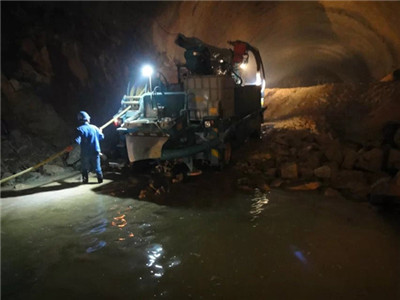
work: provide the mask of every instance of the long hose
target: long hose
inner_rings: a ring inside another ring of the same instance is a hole
[[[51,156],[45,160],[25,170],[13,175],[6,178],[4,178],[0,180],[0,184],[2,184],[8,181],[25,174],[35,170],[36,169],[50,162],[59,157],[65,153],[71,151],[71,146],[73,150],[73,148],[72,144],[63,150]],[[132,106],[128,106],[116,116],[100,127],[101,131],[102,130],[111,124],[114,120],[114,119],[119,117],[128,111],[131,107]]]

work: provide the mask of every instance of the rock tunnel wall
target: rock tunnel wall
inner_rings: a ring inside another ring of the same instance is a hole
[[[168,2],[167,7],[155,20],[153,27],[153,39],[157,49],[167,55],[169,63],[182,58],[183,49],[178,49],[174,42],[177,33],[181,32],[187,36],[195,36],[209,44],[225,48],[229,47],[226,41],[240,39],[248,42],[260,50],[267,75],[267,87],[283,87],[306,86],[330,82],[366,82],[380,79],[400,66],[400,28],[398,18],[400,14],[400,3],[396,2],[251,2],[190,2]]]
[[[110,119],[118,110],[130,76],[135,72],[134,67],[152,54],[151,39],[145,28],[151,28],[146,11],[150,11],[149,3],[73,2],[3,2],[1,4],[1,120],[2,138],[1,173],[2,177],[25,169],[47,158],[72,143],[76,124],[76,115],[79,110],[86,110],[91,114],[93,123],[100,126]],[[116,144],[114,132],[108,127],[105,132],[107,139],[105,143]],[[61,159],[54,162],[63,166]]]
[[[149,9],[146,3],[133,3],[123,2],[116,4],[109,2],[2,2],[2,99],[2,108],[10,113],[7,119],[8,123],[15,123],[25,118],[23,111],[10,116],[18,102],[26,98],[26,94],[34,95],[53,106],[56,112],[65,120],[74,123],[77,111],[85,109],[96,113],[96,122],[100,123],[110,118],[110,111],[117,111],[128,81],[136,65],[152,53],[151,38],[147,35],[146,28],[150,27],[149,19],[146,13]]]

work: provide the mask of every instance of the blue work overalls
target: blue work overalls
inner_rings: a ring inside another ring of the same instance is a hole
[[[95,171],[99,182],[102,181],[103,176],[101,168],[100,159],[100,154],[101,150],[99,141],[104,140],[104,135],[100,132],[99,128],[86,122],[77,128],[77,136],[75,140],[81,147],[81,171],[83,179],[83,183],[88,181],[88,172]]]

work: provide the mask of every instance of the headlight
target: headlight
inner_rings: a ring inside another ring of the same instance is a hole
[[[203,122],[205,123],[204,124],[205,128],[209,128],[213,126],[214,125],[214,121],[212,120],[207,120]]]

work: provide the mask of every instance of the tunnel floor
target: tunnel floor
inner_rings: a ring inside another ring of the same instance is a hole
[[[400,225],[396,216],[385,214],[366,203],[357,203],[342,199],[329,199],[312,192],[293,192],[274,190],[264,193],[258,190],[245,194],[237,192],[226,171],[211,172],[174,186],[169,194],[156,201],[147,199],[137,200],[133,186],[141,179],[108,173],[103,184],[79,185],[79,176],[75,175],[63,181],[38,188],[24,194],[4,194],[1,199],[2,277],[2,299],[124,299],[147,299],[154,298],[177,299],[268,299],[398,299],[400,295],[400,242],[399,237]]]

